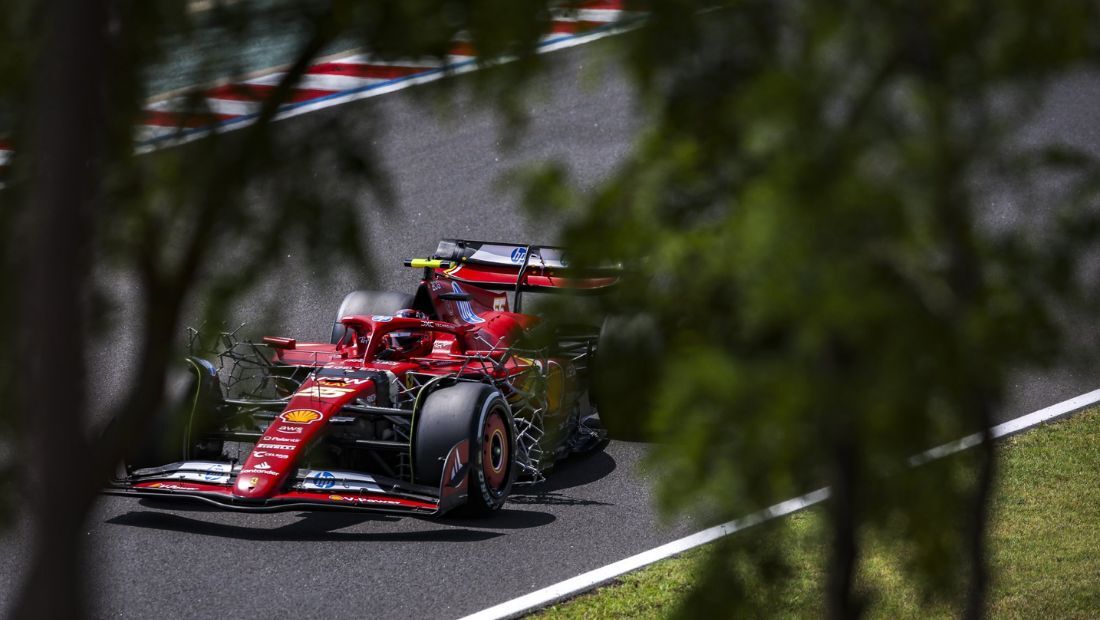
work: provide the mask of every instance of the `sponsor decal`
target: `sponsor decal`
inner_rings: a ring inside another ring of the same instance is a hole
[[[453,302],[458,310],[461,319],[467,323],[483,323],[485,320],[477,315],[472,308],[470,301],[457,301]],[[457,282],[452,282],[452,288],[454,293],[459,294],[465,294]],[[430,323],[428,320],[424,323]]]
[[[506,311],[506,302],[507,298],[504,296],[499,296],[494,298],[493,305],[493,311]]]
[[[296,447],[292,445],[275,444],[265,443],[256,443],[256,448],[279,450],[292,451],[296,449]]]
[[[276,437],[268,437],[263,439],[263,441],[268,441],[289,444],[296,444],[301,442],[301,438],[286,438],[280,437],[274,436]]]
[[[371,497],[355,496],[329,495],[328,499],[332,501],[355,503],[365,503],[387,505],[404,505],[400,501],[388,499],[383,499]]]
[[[322,414],[316,410],[310,409],[294,409],[296,410],[285,411],[280,415],[280,419],[287,423],[300,424],[309,424],[315,421],[322,419]]]
[[[393,320],[393,317],[388,315],[374,315],[370,318],[375,322],[389,322]]]
[[[252,456],[258,458],[276,458],[282,460],[289,459],[289,455],[284,454],[276,453],[255,450],[252,452]]]
[[[398,362],[387,360],[374,360],[372,363],[376,365],[389,366],[397,366]]]
[[[371,381],[371,378],[351,377],[322,377],[316,380],[316,384],[325,387],[341,387],[349,385],[355,386],[362,385]]]
[[[511,262],[518,264],[522,263],[527,253],[527,249],[523,247],[518,247],[513,249],[510,255]]]
[[[259,482],[259,478],[257,477],[254,477],[250,478],[249,483],[252,487],[255,487]]]
[[[337,399],[355,391],[353,388],[341,387],[331,387],[319,385],[315,385],[310,387],[299,390],[295,395],[321,399]]]
[[[213,465],[206,470],[203,474],[203,479],[210,481],[212,481],[224,478],[228,468],[228,466],[218,465]]]
[[[336,477],[332,472],[326,471],[320,471],[309,475],[305,480],[322,489],[330,489],[336,485]]]
[[[265,470],[271,469],[271,467],[268,463],[264,462],[261,462],[255,466],[256,469]]]
[[[267,470],[257,469],[245,469],[241,471],[241,475],[255,475],[274,476],[278,475],[277,472]]]
[[[446,352],[450,350],[453,342],[454,341],[438,340],[433,343],[433,350]]]
[[[185,491],[196,490],[195,487],[180,485],[181,484],[161,483],[155,483],[149,486],[149,488],[155,488],[167,490],[176,490]]]
[[[282,425],[276,428],[277,433],[278,432],[290,434],[301,434],[304,430],[302,426],[297,426]]]

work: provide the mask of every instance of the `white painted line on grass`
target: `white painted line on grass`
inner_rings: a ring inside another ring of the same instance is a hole
[[[1100,401],[1100,390],[1095,390],[995,426],[990,429],[991,438],[1000,438],[1063,416]],[[915,466],[965,450],[980,444],[982,440],[982,433],[975,433],[955,441],[933,448],[910,459],[910,464]]]
[[[821,502],[829,497],[829,488],[822,488],[796,498],[790,499],[749,515],[699,532],[619,561],[464,617],[460,620],[499,620],[517,616],[579,594],[627,573],[770,520],[788,515]],[[1067,415],[1100,401],[1100,390],[1096,390],[992,427],[989,432],[993,438],[1003,437]],[[982,433],[976,433],[955,441],[936,447],[910,459],[911,464],[917,465],[948,456],[981,443]]]

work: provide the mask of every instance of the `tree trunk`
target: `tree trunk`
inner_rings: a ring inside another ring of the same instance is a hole
[[[56,0],[44,3],[40,22],[45,28],[34,72],[31,103],[32,116],[22,156],[28,180],[20,223],[22,276],[20,355],[25,371],[16,393],[26,430],[21,444],[27,473],[30,563],[12,615],[18,618],[79,618],[85,613],[81,575],[82,522],[93,497],[84,490],[92,487],[87,471],[85,334],[94,201],[98,191],[97,159],[101,151],[102,103],[107,15],[105,0]]]
[[[992,417],[989,406],[982,405],[980,415],[982,427],[983,440],[979,448],[979,473],[975,493],[975,502],[970,531],[970,574],[966,602],[965,617],[969,620],[979,620],[985,616],[989,580],[987,560],[987,540],[990,502],[996,466],[995,445],[989,429],[992,425]]]
[[[857,519],[857,465],[854,445],[850,437],[837,437],[834,441],[834,475],[828,507],[831,536],[829,563],[827,567],[826,600],[828,616],[834,620],[846,620],[861,617],[862,605],[854,589],[853,584],[858,558]]]

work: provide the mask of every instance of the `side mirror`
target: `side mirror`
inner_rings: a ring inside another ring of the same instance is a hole
[[[296,349],[296,340],[292,338],[268,336],[264,336],[262,340],[264,343],[273,348],[284,349]]]

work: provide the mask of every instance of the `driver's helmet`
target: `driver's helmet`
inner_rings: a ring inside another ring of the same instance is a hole
[[[427,355],[431,348],[431,335],[429,331],[422,330],[410,331],[399,331],[391,332],[385,335],[383,341],[384,346],[389,352],[390,356],[401,356],[406,357]],[[413,309],[403,309],[396,312],[393,316],[398,317],[428,320],[427,314]]]

